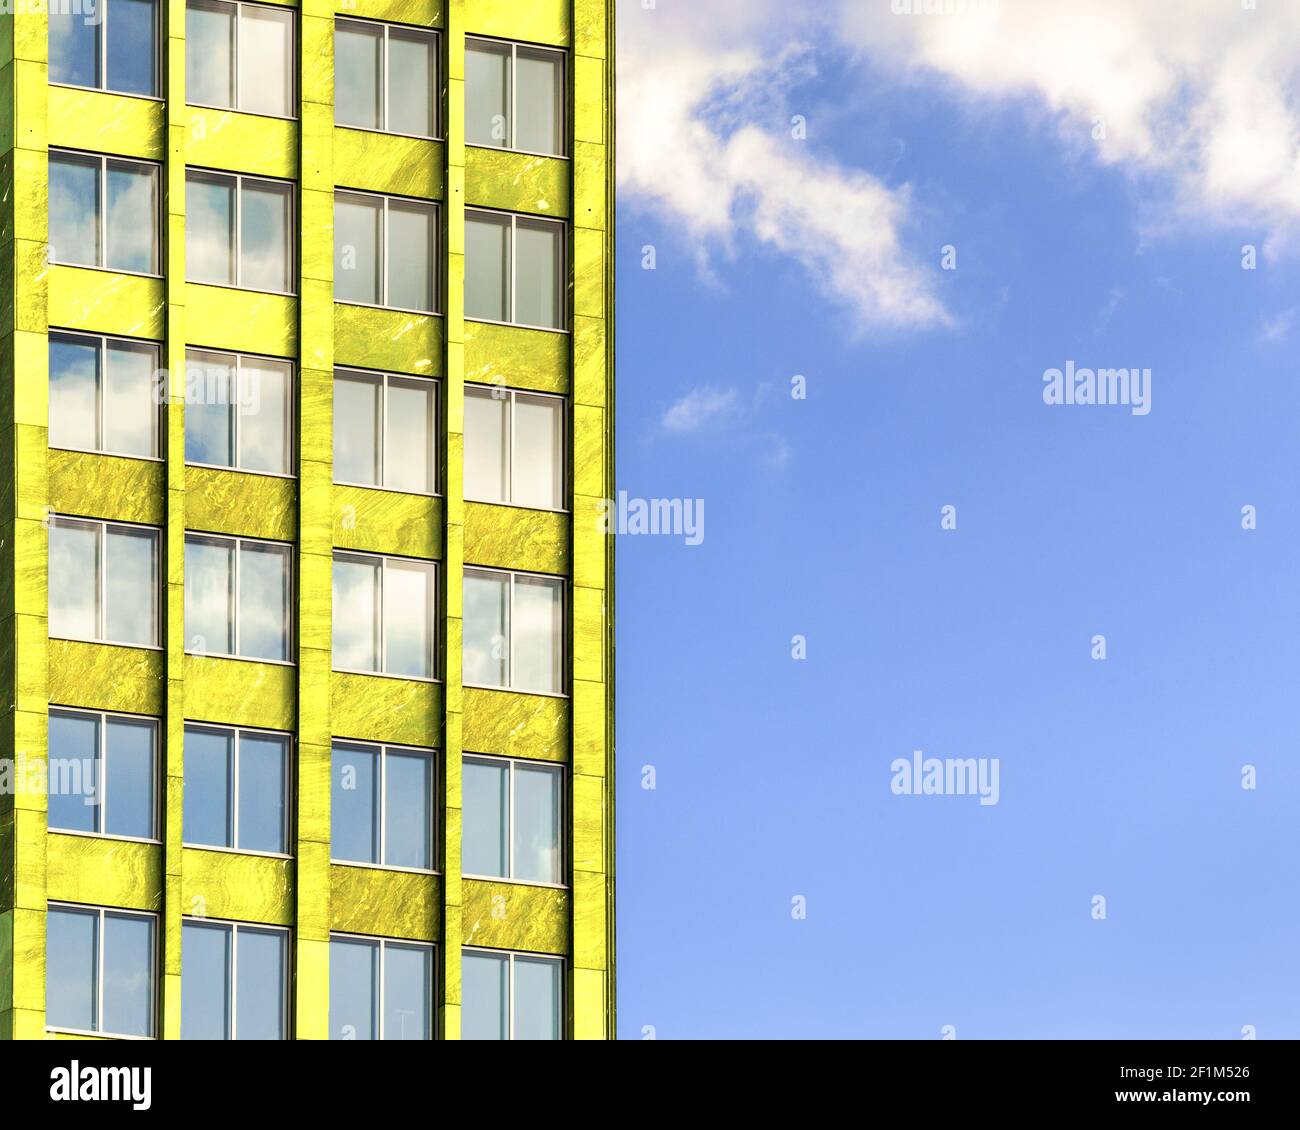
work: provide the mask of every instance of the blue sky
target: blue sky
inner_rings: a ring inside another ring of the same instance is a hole
[[[1076,5],[1045,5],[1063,26],[1004,0],[993,45],[972,54],[954,17],[881,34],[826,0],[796,17],[779,5],[659,1],[657,11],[622,4],[618,325],[618,486],[634,497],[704,499],[705,540],[625,535],[617,542],[619,1027],[621,1036],[918,1038],[1094,1038],[1300,1038],[1300,901],[1294,897],[1300,802],[1297,449],[1300,262],[1292,233],[1300,189],[1266,165],[1218,174],[1233,119],[1234,50],[1255,59],[1285,28],[1223,27],[1193,3],[1184,40],[1116,18],[1080,48],[1148,78],[1122,99],[1110,86],[1053,88],[1053,44],[1081,42]],[[1074,364],[1151,369],[1152,408],[1044,405],[1043,372]],[[893,795],[890,763],[919,749],[928,757],[999,759],[1000,798]],[[1282,106],[1294,105],[1295,72],[1261,66]],[[655,145],[631,134],[652,104],[668,118]],[[817,198],[817,210],[784,216],[797,190]],[[1258,247],[1258,269],[1242,270],[1242,245]],[[791,659],[792,636],[807,637],[807,659]],[[793,375],[807,377],[807,399],[791,399]],[[957,529],[940,529],[943,506],[956,506]],[[1257,529],[1242,529],[1242,506],[1256,507]],[[956,247],[956,270],[940,269],[944,246]],[[1090,657],[1095,634],[1106,636],[1106,659]],[[792,115],[806,119],[807,139],[791,137]]]

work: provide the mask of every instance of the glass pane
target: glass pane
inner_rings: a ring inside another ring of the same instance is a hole
[[[561,328],[558,284],[558,265],[561,261],[560,240],[562,229],[559,225],[538,223],[520,220],[516,225],[515,309],[513,321],[521,325]]]
[[[185,650],[199,654],[230,655],[234,653],[234,543],[187,536],[185,543],[184,588]]]
[[[382,29],[339,19],[335,25],[335,124],[372,129],[382,129],[380,81],[383,43]]]
[[[434,288],[433,270],[434,210],[427,206],[394,201],[389,202],[387,252],[388,274],[388,306],[419,311],[432,311]]]
[[[558,53],[518,47],[516,59],[515,135],[513,148],[533,153],[561,155],[564,149],[562,127],[563,56]]]
[[[463,586],[463,682],[471,685],[505,687],[508,673],[508,583],[507,578],[465,570]]]
[[[335,194],[335,233],[334,295],[337,301],[379,304],[381,297],[379,250],[381,238],[382,206],[378,199]]]
[[[109,161],[107,165],[107,209],[105,257],[104,265],[112,269],[143,273],[158,273],[157,241],[158,215],[157,168],[131,163]]]
[[[332,751],[331,846],[331,857],[338,860],[367,863],[380,863],[379,844],[379,751],[335,745]]]
[[[157,367],[157,350],[151,346],[117,341],[107,346],[103,412],[104,449],[110,452],[152,458],[158,454],[158,397],[155,382]]]
[[[286,293],[292,289],[289,244],[291,197],[291,186],[245,180],[242,185],[241,204],[241,240],[240,287]]]
[[[370,485],[379,485],[380,470],[379,463],[382,402],[382,382],[380,378],[361,375],[336,373],[334,384],[334,452],[333,475],[336,482]]]
[[[527,881],[561,883],[560,854],[560,828],[561,778],[558,770],[546,767],[535,767],[516,764],[514,785],[513,856],[513,878]]]
[[[185,30],[186,56],[185,83],[188,103],[227,108],[234,104],[235,6],[210,0],[189,0]]]
[[[234,180],[191,173],[187,178],[185,231],[186,235],[186,278],[191,281],[233,286],[236,280],[235,265],[235,225]]]
[[[230,992],[231,932],[229,927],[188,922],[182,923],[181,1039],[225,1040],[230,1038]]]
[[[242,929],[237,933],[236,982],[236,1038],[240,1040],[277,1040],[285,1038],[286,995],[285,962],[287,951],[287,937],[283,932]]]
[[[191,844],[222,847],[234,847],[233,810],[234,736],[230,731],[223,731],[186,727],[184,735],[183,841]]]
[[[391,489],[424,492],[433,492],[434,395],[435,387],[430,381],[389,378],[387,399],[387,447],[385,462],[385,486]]]
[[[435,37],[424,33],[391,28],[389,32],[388,80],[389,94],[387,130],[394,132],[429,137],[435,136],[436,76]]]
[[[98,916],[95,912],[50,907],[47,916],[45,1009],[47,1026],[92,1031],[97,1030],[97,984],[98,956],[97,952]]]
[[[100,23],[88,19],[84,7],[71,4],[63,5],[51,4],[48,14],[48,82],[93,87],[100,87],[99,61],[100,55],[99,39]]]
[[[433,565],[389,560],[384,575],[384,671],[389,674],[428,678],[433,677],[433,586],[434,570]]]
[[[333,566],[333,667],[339,670],[378,671],[378,626],[379,562],[336,557]]]
[[[49,262],[100,266],[98,224],[101,204],[99,194],[99,160],[49,154]]]
[[[293,38],[293,13],[262,6],[246,5],[242,8],[239,35],[239,110],[251,113],[285,116],[292,114]]]
[[[100,720],[94,715],[66,714],[50,711],[48,723],[49,786],[48,791],[48,827],[52,829],[86,832],[98,832],[98,784],[99,780]]]
[[[330,938],[330,984],[329,988],[330,1040],[378,1040],[379,943],[354,939]]]
[[[508,1001],[508,958],[465,949],[462,954],[462,1040],[504,1040],[509,1038],[507,1005]]]
[[[428,754],[408,753],[390,750],[387,755],[385,790],[386,801],[384,863],[390,866],[432,868],[431,854],[432,760]]]
[[[384,1039],[389,1040],[426,1040],[431,1038],[432,952],[429,947],[390,944],[385,947],[384,990]]]
[[[244,469],[288,475],[291,469],[290,421],[292,417],[292,370],[288,363],[246,358],[242,362],[238,389],[239,399],[239,466]]]
[[[103,1031],[119,1035],[147,1037],[154,1034],[154,919],[150,917],[107,914],[104,919],[103,1004]]]
[[[186,355],[185,419],[185,453],[187,462],[227,467],[234,465],[234,445],[235,359],[232,355],[191,352]]]
[[[290,551],[288,547],[246,542],[241,545],[239,562],[238,633],[239,654],[245,657],[281,661],[289,661],[290,634]]]
[[[99,449],[97,422],[97,391],[99,376],[99,346],[94,340],[79,338],[62,338],[51,333],[49,340],[49,446],[94,450]]]
[[[516,394],[514,404],[514,435],[511,483],[511,499],[515,505],[557,509],[563,507],[562,474],[563,462],[562,439],[562,418],[564,402],[555,398]]]
[[[104,830],[109,834],[147,839],[155,836],[155,726],[152,722],[117,717],[108,719],[106,739],[105,809],[103,818]]]
[[[153,96],[157,94],[157,22],[154,0],[113,0],[106,8],[107,34],[107,89],[123,93]]]
[[[463,874],[508,878],[508,846],[507,842],[509,766],[505,763],[465,759],[463,763],[462,870]]]
[[[502,322],[509,319],[508,285],[509,275],[508,245],[509,219],[480,213],[467,213],[465,223],[465,317]]]
[[[158,536],[152,531],[122,527],[108,527],[106,534],[105,557],[106,583],[105,636],[108,641],[131,644],[152,645],[158,642],[157,623],[158,580],[157,556]]]
[[[466,42],[465,65],[465,125],[467,142],[474,145],[504,147],[508,144],[509,132],[508,110],[509,100],[508,85],[509,47],[476,42]]]
[[[48,630],[50,636],[91,640],[99,638],[98,619],[98,598],[99,526],[61,522],[51,523],[49,535]]]
[[[559,962],[534,958],[516,957],[514,973],[514,1040],[559,1040],[560,1035],[561,967]]]
[[[516,578],[513,609],[513,658],[511,684],[514,689],[552,693],[561,692],[562,586],[560,582],[522,576]]]
[[[465,498],[489,502],[505,502],[510,500],[506,492],[509,394],[503,390],[474,389],[467,386],[464,393],[464,491]]]
[[[240,735],[238,759],[238,813],[237,846],[243,850],[282,853],[287,852],[287,777],[288,747],[286,738],[245,732]]]

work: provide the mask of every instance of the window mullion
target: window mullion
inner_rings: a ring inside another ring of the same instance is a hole
[[[99,641],[104,642],[107,636],[107,608],[108,528],[107,523],[99,523],[97,527],[98,568],[96,633]]]
[[[507,779],[508,783],[506,824],[507,844],[507,879],[512,879],[515,872],[514,845],[515,787],[515,772],[516,766],[514,761],[508,761],[507,766]]]
[[[230,836],[232,848],[237,850],[239,846],[239,799],[240,793],[239,786],[241,742],[241,731],[237,729],[232,732],[232,751],[233,769],[232,773],[231,820]]]
[[[380,764],[379,801],[380,817],[378,853],[380,865],[386,865],[387,786],[388,750],[386,745],[381,745],[379,748]]]
[[[103,1010],[103,967],[104,963],[105,911],[101,908],[97,913],[96,957],[97,958],[95,1016],[94,1031],[102,1033],[105,1029]]]
[[[100,156],[98,160],[99,168],[99,198],[96,219],[98,244],[97,265],[102,268],[108,268],[108,227],[106,219],[107,203],[107,183],[106,158]]]
[[[233,637],[234,655],[238,657],[241,653],[240,625],[241,585],[241,542],[236,538],[232,543],[234,548],[233,557],[233,570],[234,574],[233,599],[231,613],[233,624]]]
[[[231,400],[230,404],[232,441],[232,453],[233,465],[235,469],[240,469],[241,463],[239,406],[242,380],[242,354],[235,354],[230,393]]]
[[[238,926],[232,924],[226,927],[229,933],[230,941],[230,980],[228,1004],[230,1017],[229,1024],[231,1041],[237,1039],[237,1002]]]
[[[242,286],[242,178],[238,176],[234,177],[235,186],[235,229],[234,233],[235,287]],[[239,22],[237,18],[237,29]]]
[[[379,956],[379,975],[378,998],[376,1005],[378,1020],[378,1038],[382,1041],[385,1037],[385,1014],[384,1003],[386,987],[386,944],[382,939],[378,942]]]
[[[102,713],[98,716],[99,720],[98,756],[97,763],[98,770],[95,784],[98,802],[94,816],[96,833],[102,834],[106,833],[107,767],[108,744],[107,738],[108,714]]]

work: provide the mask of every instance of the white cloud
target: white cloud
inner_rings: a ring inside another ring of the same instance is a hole
[[[1267,343],[1274,344],[1288,338],[1300,308],[1292,307],[1278,313],[1273,317],[1266,320],[1261,331],[1261,339]]]
[[[691,390],[667,410],[662,419],[662,426],[669,431],[679,433],[694,432],[728,414],[737,407],[737,392],[733,389],[719,389],[711,387],[703,387]]]

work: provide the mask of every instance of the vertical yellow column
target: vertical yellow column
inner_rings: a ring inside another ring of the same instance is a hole
[[[462,903],[461,872],[461,773],[463,704],[462,671],[462,597],[464,546],[463,451],[464,435],[464,197],[465,175],[464,117],[464,0],[448,0],[446,12],[446,74],[445,127],[447,164],[443,232],[447,263],[443,299],[446,351],[443,385],[445,392],[444,490],[446,523],[443,573],[445,714],[442,786],[442,832],[443,908],[439,1015],[441,1039],[460,1039]]]
[[[329,1031],[330,828],[331,748],[330,698],[333,505],[332,497],[333,247],[333,5],[331,0],[303,0],[301,8],[301,62],[300,161],[301,178],[300,317],[299,601],[295,983],[296,1036],[301,1039],[328,1039]]]

